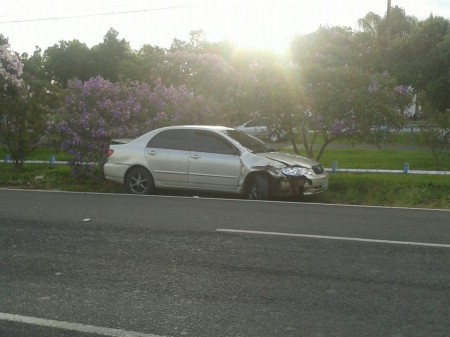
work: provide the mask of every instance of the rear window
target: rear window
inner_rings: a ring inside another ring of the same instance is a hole
[[[182,129],[178,130],[177,129],[173,130],[167,130],[160,132],[150,139],[146,147],[155,148],[159,148],[177,150],[189,150],[189,137],[191,132],[190,130]]]

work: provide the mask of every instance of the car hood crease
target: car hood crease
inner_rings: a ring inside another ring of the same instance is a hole
[[[269,159],[277,161],[289,166],[293,166],[312,167],[319,164],[315,161],[315,160],[303,157],[295,156],[289,154],[278,152],[273,152],[269,153],[259,153],[258,155],[262,156]]]

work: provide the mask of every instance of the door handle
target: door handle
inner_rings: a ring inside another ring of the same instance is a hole
[[[202,157],[200,155],[196,154],[190,156],[192,157],[190,158],[195,159],[199,159]]]
[[[152,155],[152,156],[157,154],[156,151],[152,151],[154,150],[147,152],[148,155]]]

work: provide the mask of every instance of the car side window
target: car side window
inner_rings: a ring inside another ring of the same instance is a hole
[[[175,129],[173,130],[166,130],[159,133],[152,137],[148,143],[146,147],[157,148],[169,149],[176,150],[189,150],[189,136],[192,131],[185,129]]]
[[[267,124],[267,119],[263,118],[260,118],[249,121],[246,125],[246,127],[257,127],[266,126]]]
[[[267,125],[268,124],[268,120],[266,119],[259,119],[258,122],[258,126],[262,126],[263,127]]]
[[[253,120],[249,121],[246,125],[246,127],[253,127],[257,126],[258,122],[257,124],[257,120]]]
[[[227,140],[213,133],[205,131],[195,131],[193,135],[192,146],[192,151],[231,155],[238,155],[239,151],[236,147]]]

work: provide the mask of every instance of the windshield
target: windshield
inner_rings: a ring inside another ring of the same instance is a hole
[[[275,148],[252,136],[246,134],[246,133],[233,129],[229,129],[222,131],[222,132],[237,141],[243,146],[253,153],[257,153],[274,152],[278,150]]]

